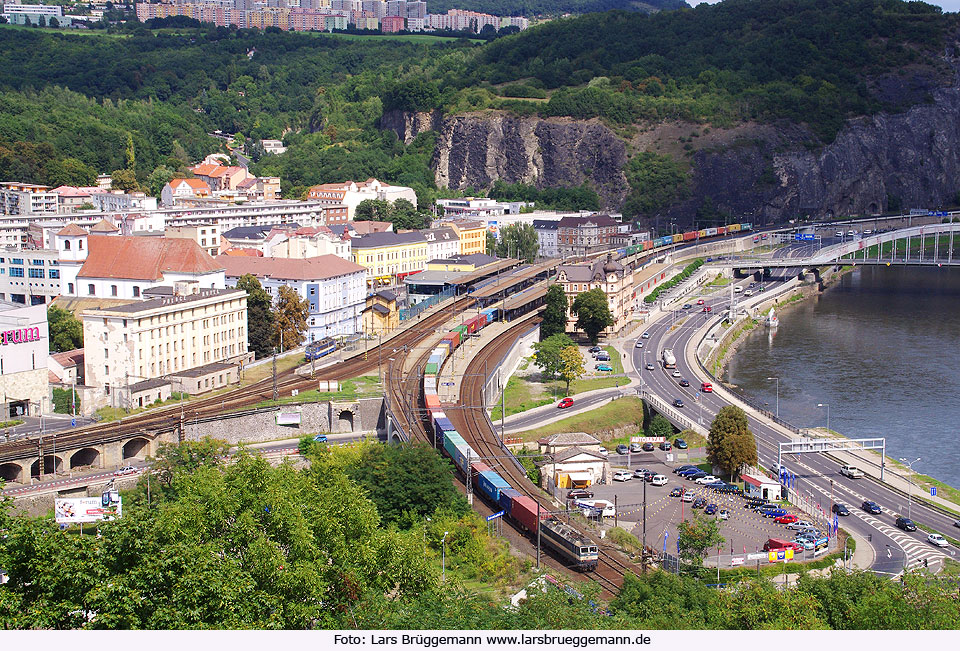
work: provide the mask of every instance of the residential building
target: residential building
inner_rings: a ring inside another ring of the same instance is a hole
[[[58,384],[66,386],[84,386],[84,348],[49,354],[48,361],[49,380],[51,384]]]
[[[187,199],[194,199],[211,197],[211,189],[207,182],[199,178],[179,178],[172,180],[165,185],[161,192],[161,202],[166,207],[174,207],[180,200]]]
[[[84,310],[78,315],[83,324],[85,375],[86,385],[98,388],[93,404],[84,408],[104,406],[133,406],[133,395],[143,388],[135,386],[141,381],[161,378],[214,363],[240,364],[252,359],[252,354],[247,353],[247,294],[243,290],[219,288],[215,289],[192,287],[187,291],[181,286],[155,288],[152,292],[162,296],[118,306]],[[196,246],[192,241],[180,239],[171,241]]]
[[[182,238],[193,240],[211,257],[216,257],[220,252],[220,235],[219,226],[215,224],[205,224],[207,225],[185,226],[168,226],[164,231],[164,236],[171,239]]]
[[[293,258],[297,259],[312,258],[328,255],[334,255],[345,260],[352,260],[350,238],[344,239],[335,235],[331,230],[325,227],[302,227],[290,233],[286,231],[282,239],[278,238],[270,247],[270,256],[280,258]]]
[[[579,294],[599,287],[606,296],[611,314],[614,320],[614,325],[606,329],[603,334],[613,336],[624,328],[633,309],[633,274],[622,265],[612,259],[610,253],[606,257],[588,263],[559,265],[557,282],[563,289],[570,307]],[[577,317],[568,311],[567,331],[571,333],[579,333],[575,325]]]
[[[309,304],[308,326],[305,341],[310,342],[327,337],[353,335],[361,330],[361,318],[366,292],[366,268],[331,254],[317,257],[300,259],[240,256],[221,256],[217,261],[226,268],[227,283],[234,287],[241,276],[251,274],[257,277],[269,295],[276,297],[281,287],[290,287]]]
[[[287,149],[280,140],[265,139],[261,141],[265,153],[269,154],[278,155],[285,153]]]
[[[0,418],[6,420],[23,415],[36,416],[50,411],[49,392],[49,377],[47,365],[49,344],[46,305],[22,305],[0,299]]]
[[[599,249],[610,246],[612,237],[618,232],[618,222],[608,215],[589,215],[587,216],[571,216],[563,217],[558,224],[558,249],[561,257],[574,256],[582,256]]]
[[[92,195],[106,192],[97,186],[73,187],[75,186],[60,186],[50,190],[59,195],[59,210],[66,212],[73,212],[79,209],[83,206],[95,206],[92,202]]]
[[[380,19],[381,31],[384,33],[396,33],[404,30],[405,26],[406,18],[402,16],[385,16]]]
[[[507,206],[491,198],[484,198],[464,197],[458,198],[437,199],[435,204],[443,209],[444,218],[468,217],[473,218],[481,217],[485,218],[498,216],[504,214],[507,210]]]
[[[57,249],[60,254],[61,288],[64,296],[101,297],[141,301],[149,288],[180,283],[191,289],[181,291],[185,294],[200,289],[222,289],[224,285],[224,270],[195,240],[183,238],[152,238],[119,235],[109,236],[91,234],[68,227],[57,236]]]
[[[362,314],[363,332],[369,335],[381,335],[391,332],[399,327],[399,309],[396,294],[385,289],[367,296]]]
[[[307,200],[316,200],[326,205],[344,205],[348,208],[346,221],[354,220],[356,205],[365,200],[383,200],[392,203],[401,198],[410,201],[416,208],[417,200],[415,191],[411,188],[386,184],[370,177],[366,182],[359,183],[352,181],[337,183],[329,183],[311,187],[307,195]]]
[[[61,283],[59,261],[59,254],[56,250],[42,249],[27,249],[16,247],[0,247],[0,299],[22,305],[35,305],[48,303],[61,294]]]
[[[245,248],[257,250],[267,257],[273,257],[272,244],[288,239],[289,235],[301,228],[300,224],[292,223],[293,224],[236,227],[221,233],[221,250],[225,251],[234,248]]]
[[[390,286],[400,282],[408,275],[424,270],[427,260],[427,241],[423,234],[416,232],[393,233],[389,231],[364,235],[351,241],[353,261],[369,270],[367,280],[371,286],[385,285]]]
[[[539,255],[543,257],[552,258],[559,257],[558,236],[558,221],[550,220],[533,220],[533,226],[537,234],[539,246]]]
[[[427,238],[428,248],[427,254],[428,260],[432,260],[440,258],[446,258],[458,255],[460,251],[459,237],[454,229],[450,227],[437,227],[439,228],[423,229],[419,231]]]
[[[486,235],[487,231],[486,224],[481,221],[475,221],[458,220],[444,222],[443,225],[452,227],[457,234],[460,244],[460,255],[469,255],[477,253],[486,253]]]
[[[152,211],[158,210],[157,199],[140,192],[124,193],[120,191],[109,191],[105,192],[92,193],[89,202],[93,205],[95,210],[101,212]]]
[[[225,166],[213,163],[202,163],[189,169],[199,181],[203,181],[211,192],[227,190],[235,190],[239,184],[250,176],[246,168],[237,166]]]
[[[273,201],[281,198],[280,185],[280,181],[279,177],[248,177],[237,185],[235,192],[238,199],[260,202],[265,201]]]
[[[53,191],[49,186],[14,182],[2,182],[0,186],[0,203],[4,215],[57,215],[59,208],[59,194]]]
[[[3,11],[1,15],[5,18],[9,24],[18,25],[39,25],[68,27],[72,24],[72,19],[63,15],[61,6],[36,4],[3,3]],[[51,19],[56,19],[56,23],[51,25]]]

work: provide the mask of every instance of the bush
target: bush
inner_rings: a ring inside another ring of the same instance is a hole
[[[81,402],[77,393],[69,389],[53,388],[53,395],[54,413],[69,414],[74,413],[71,398],[72,393],[75,404],[76,413],[81,413]]]
[[[644,303],[651,303],[655,302],[660,293],[669,289],[681,283],[692,275],[698,268],[704,264],[703,258],[699,258],[686,267],[677,276],[655,288],[648,296],[644,297]]]

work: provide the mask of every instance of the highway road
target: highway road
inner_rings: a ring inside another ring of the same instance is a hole
[[[54,434],[59,432],[89,425],[93,423],[93,419],[59,414],[43,415],[42,422],[40,417],[25,416],[20,418],[24,423],[14,427],[6,428],[0,436],[0,440],[6,442],[30,436],[36,436],[42,431],[46,434]],[[74,419],[77,425],[71,424]]]
[[[906,533],[892,526],[898,514],[892,509],[907,503],[906,496],[870,479],[851,480],[839,474],[839,464],[818,453],[789,458],[784,465],[799,478],[798,489],[811,495],[828,513],[833,498],[848,505],[852,514],[841,519],[841,526],[871,539],[877,555],[872,570],[896,575],[907,565],[918,565],[926,558],[931,564],[957,552],[954,548],[940,550],[926,542],[926,532]],[[685,404],[684,410],[696,420],[700,416],[707,427],[721,407],[729,403],[716,393],[703,393],[698,390],[701,381],[714,381],[698,366],[694,368],[689,364],[684,351],[693,338],[699,341],[698,331],[705,322],[708,315],[690,310],[661,320],[649,328],[650,337],[643,349],[631,348],[635,368],[639,369],[645,389],[671,403],[679,397]],[[777,444],[791,439],[747,413],[749,425],[758,441],[761,465],[770,469],[777,461]],[[912,513],[915,520],[950,536],[954,519],[914,501]],[[683,388],[660,364],[660,350],[672,347],[677,359],[677,371],[692,384],[690,388]],[[714,316],[729,305],[729,291],[704,294],[705,304],[712,306]],[[880,516],[869,515],[858,508],[865,498],[875,501],[884,509]],[[778,249],[778,255],[798,256],[802,250],[801,246]],[[654,363],[654,371],[644,368],[644,361]],[[697,293],[683,300],[696,303]],[[737,284],[745,285],[751,281],[745,278]],[[632,348],[634,340],[626,343]]]

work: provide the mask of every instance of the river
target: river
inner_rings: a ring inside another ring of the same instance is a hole
[[[885,436],[889,458],[922,459],[913,465],[914,470],[960,488],[960,303],[960,268],[860,267],[818,296],[788,307],[779,315],[780,325],[772,335],[763,325],[747,336],[728,365],[725,379],[776,410],[777,382],[766,378],[779,377],[779,416],[799,427],[826,427],[828,410],[817,403],[829,406],[829,428],[852,438]]]

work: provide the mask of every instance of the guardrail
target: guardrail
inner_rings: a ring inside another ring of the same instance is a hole
[[[703,436],[707,437],[709,433],[708,429],[682,414],[658,396],[643,389],[638,389],[641,399],[645,400],[654,407],[657,412],[673,420],[677,423],[681,425],[683,429],[689,429],[694,431]]]

